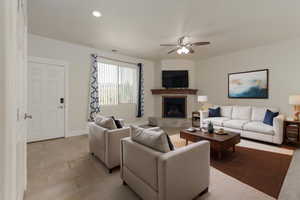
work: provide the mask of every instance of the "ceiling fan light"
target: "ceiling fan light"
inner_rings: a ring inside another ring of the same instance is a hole
[[[177,53],[181,55],[183,53],[182,48],[181,48],[177,50]]]
[[[181,49],[184,54],[187,54],[191,51],[189,49],[184,46],[184,47],[181,48]]]
[[[182,54],[187,54],[191,51],[189,49],[184,46],[182,47],[181,48],[177,50],[177,53],[181,55]]]
[[[101,12],[97,10],[94,10],[92,13],[93,16],[98,18],[102,16]]]

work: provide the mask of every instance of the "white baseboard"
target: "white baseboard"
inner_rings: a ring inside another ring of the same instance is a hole
[[[85,130],[75,130],[69,131],[68,135],[66,136],[68,137],[79,136],[88,134],[88,129],[83,129]]]

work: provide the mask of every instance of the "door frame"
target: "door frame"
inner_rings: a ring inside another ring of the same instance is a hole
[[[64,107],[65,107],[64,112],[64,135],[65,139],[68,135],[69,125],[69,118],[68,114],[69,106],[69,63],[65,61],[53,59],[44,58],[40,57],[34,57],[30,56],[28,59],[28,63],[31,62],[33,62],[43,64],[56,65],[64,68],[64,100],[65,98]]]

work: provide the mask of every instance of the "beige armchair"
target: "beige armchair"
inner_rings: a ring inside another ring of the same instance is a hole
[[[121,177],[124,185],[127,185],[145,200],[190,200],[208,191],[210,168],[210,145],[208,141],[203,141],[186,146],[167,153],[162,153],[135,142],[130,138],[125,138],[121,140]]]
[[[116,167],[120,165],[120,140],[123,138],[130,136],[130,128],[128,127],[123,128],[119,129],[110,130],[102,127],[94,123],[90,123],[89,126],[89,143],[90,153],[100,159],[105,165],[108,169],[110,174],[112,172],[112,168]]]

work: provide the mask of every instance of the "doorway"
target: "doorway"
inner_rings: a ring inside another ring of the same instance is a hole
[[[66,81],[67,73],[67,64],[64,62],[41,58],[36,58],[30,57],[28,63],[28,109],[30,114],[28,124],[28,135],[27,142],[33,142],[45,140],[65,137],[67,128],[67,114],[66,110],[67,106],[66,102],[67,80]]]

